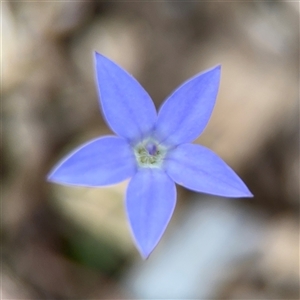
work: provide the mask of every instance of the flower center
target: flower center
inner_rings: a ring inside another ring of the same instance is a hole
[[[137,162],[140,168],[141,167],[157,168],[161,167],[164,158],[166,153],[166,149],[165,148],[154,141],[150,140],[146,140],[134,146],[134,152]]]

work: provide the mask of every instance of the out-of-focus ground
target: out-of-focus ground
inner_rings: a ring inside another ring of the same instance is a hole
[[[2,141],[0,149],[2,160],[1,196],[2,206],[2,275],[1,287],[2,299],[127,299],[299,299],[299,2],[146,2],[142,1],[134,2],[25,2],[2,2],[1,22],[2,26]],[[178,186],[178,202],[175,213],[160,244],[147,261],[141,259],[133,244],[123,208],[123,198],[127,182],[104,189],[72,188],[47,183],[45,177],[50,168],[71,149],[92,138],[110,133],[99,110],[94,77],[93,54],[95,50],[113,59],[136,77],[151,95],[158,107],[169,93],[181,83],[195,74],[217,64],[222,64],[222,80],[216,107],[204,134],[196,141],[211,148],[233,167],[256,196],[252,199],[226,199],[193,193]]]

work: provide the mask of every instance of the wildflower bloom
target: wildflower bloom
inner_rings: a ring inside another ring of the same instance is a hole
[[[220,77],[220,66],[215,67],[192,78],[175,90],[167,99],[157,113],[154,105],[150,97],[140,84],[130,75],[115,63],[100,54],[96,53],[95,57],[97,78],[101,107],[107,123],[117,136],[106,136],[95,139],[81,146],[61,161],[49,174],[48,180],[59,184],[98,187],[115,184],[131,177],[126,194],[126,209],[128,218],[136,244],[142,256],[147,258],[159,241],[168,224],[173,213],[176,201],[176,183],[194,191],[228,197],[252,197],[251,193],[239,177],[226,163],[210,150],[202,146],[189,143],[200,135],[207,124],[212,112],[218,92]]]

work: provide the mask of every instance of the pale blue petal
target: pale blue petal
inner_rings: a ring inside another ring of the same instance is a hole
[[[155,127],[155,135],[158,140],[166,144],[177,145],[183,143],[190,142],[196,139],[202,132],[206,126],[212,113],[215,103],[218,91],[220,80],[220,75],[221,67],[218,66],[194,77],[179,87],[164,103],[159,111],[157,123]]]
[[[95,52],[97,81],[101,105],[106,120],[111,129],[117,134],[131,141],[137,141],[148,135],[153,128],[157,117],[156,109],[150,97],[141,85],[135,79],[119,66],[107,58],[98,53]]]
[[[69,185],[86,186],[104,186],[114,184],[122,181],[134,175],[136,171],[136,164],[134,155],[132,149],[125,139],[112,136],[105,136],[107,137],[98,138],[83,145],[74,151],[65,158],[52,170],[48,176],[48,180],[57,183]]]
[[[132,232],[138,248],[141,254],[145,258],[147,258],[159,241],[167,226],[174,211],[176,200],[176,189],[175,184],[163,170],[145,168],[139,170],[129,183],[126,199],[126,206],[128,218],[131,226]]]
[[[199,192],[228,197],[251,197],[253,196],[241,179],[238,176],[227,164],[212,151],[200,145],[188,144],[182,144],[169,153],[165,160],[165,168],[168,175],[177,183],[189,189]]]

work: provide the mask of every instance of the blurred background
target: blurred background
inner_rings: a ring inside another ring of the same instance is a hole
[[[2,159],[1,200],[2,299],[274,299],[299,299],[299,7],[299,3],[287,1],[237,1],[233,2],[181,1],[113,1],[77,2],[73,1],[1,2],[2,44],[2,141],[0,149]],[[148,260],[143,261],[134,246],[124,212],[123,199],[127,181],[112,187],[99,189],[68,187],[47,183],[45,177],[54,164],[73,148],[92,138],[111,133],[104,121],[99,108],[94,76],[93,54],[95,50],[114,60],[137,78],[153,98],[158,108],[166,97],[181,83],[190,77],[217,64],[222,64],[221,85],[215,109],[204,134],[196,141],[214,150],[241,176],[255,196],[253,199],[229,199],[193,193],[178,186],[178,201],[175,213],[162,240]]]

